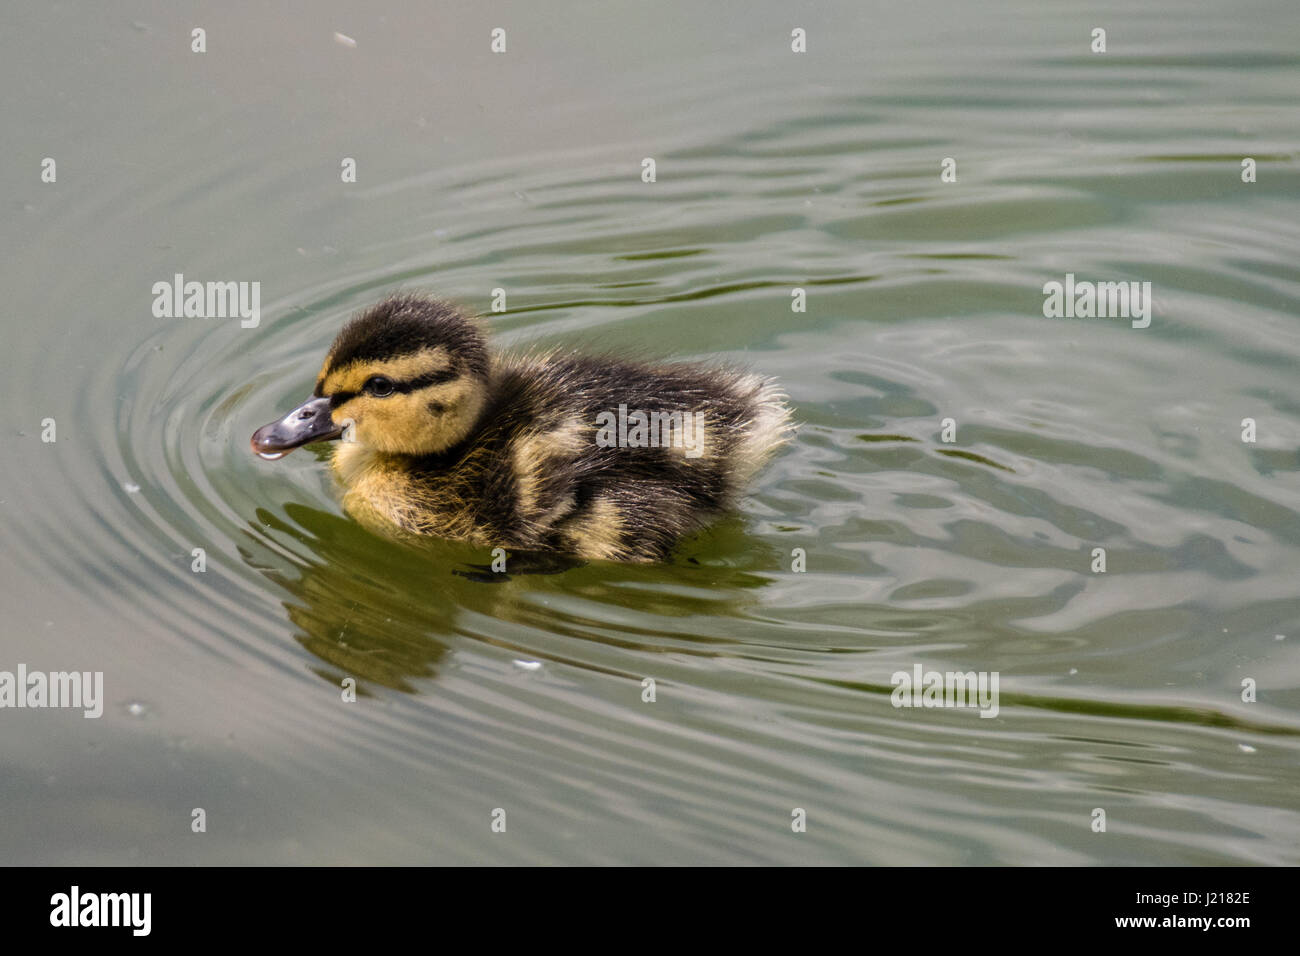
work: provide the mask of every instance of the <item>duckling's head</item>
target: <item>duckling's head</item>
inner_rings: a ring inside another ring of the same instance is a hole
[[[422,455],[440,452],[463,440],[475,426],[487,400],[489,357],[485,338],[477,323],[447,303],[419,296],[397,296],[379,303],[349,321],[335,338],[317,378],[313,397],[280,420],[259,428],[250,441],[255,452],[265,458],[277,458],[300,445],[345,437],[375,451],[393,454]]]

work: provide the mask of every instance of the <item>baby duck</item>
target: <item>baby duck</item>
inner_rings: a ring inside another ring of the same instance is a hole
[[[480,323],[446,302],[417,295],[398,295],[354,316],[337,335],[317,377],[313,397],[282,419],[258,429],[250,440],[255,453],[272,460],[303,444],[340,439],[331,464],[344,489],[344,509],[363,524],[391,532],[461,539],[484,545],[613,561],[648,562],[665,559],[679,540],[733,508],[748,481],[793,431],[785,396],[775,382],[740,369],[706,364],[648,364],[580,354],[493,355]]]

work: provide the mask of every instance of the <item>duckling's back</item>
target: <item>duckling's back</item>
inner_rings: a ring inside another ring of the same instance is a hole
[[[590,559],[648,561],[664,559],[682,536],[703,527],[735,505],[746,484],[792,432],[785,396],[774,381],[727,366],[692,364],[639,364],[600,356],[553,355],[498,359],[490,379],[491,399],[478,434],[457,461],[436,463],[439,480],[465,480],[460,501],[478,500],[474,524],[481,530],[474,537],[509,547],[562,551]]]

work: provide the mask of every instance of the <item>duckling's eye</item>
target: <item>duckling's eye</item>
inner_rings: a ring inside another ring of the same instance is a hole
[[[365,382],[363,387],[366,392],[377,397],[385,397],[393,394],[395,387],[393,382],[389,379],[383,376],[373,376]]]

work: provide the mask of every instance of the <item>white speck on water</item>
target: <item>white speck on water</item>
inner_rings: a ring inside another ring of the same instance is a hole
[[[1256,748],[1252,746],[1245,744],[1237,744],[1240,750],[1245,753],[1253,753],[1257,752]]]
[[[1068,672],[1071,676],[1079,674],[1078,668],[1071,667]]]
[[[129,716],[136,717],[146,717],[150,712],[150,707],[146,703],[136,700],[128,702],[125,706],[125,711]]]
[[[542,666],[541,662],[537,661],[526,661],[517,659],[512,662],[519,668],[528,671],[534,671],[539,670]]]
[[[1285,640],[1285,635],[1279,634],[1275,636],[1275,641],[1281,641]]]
[[[349,48],[355,48],[357,45],[357,41],[351,37],[336,31],[334,35],[335,42],[342,46]]]
[[[130,481],[122,483],[122,486],[125,491],[130,494],[134,494],[139,493],[141,489],[140,485]]]

